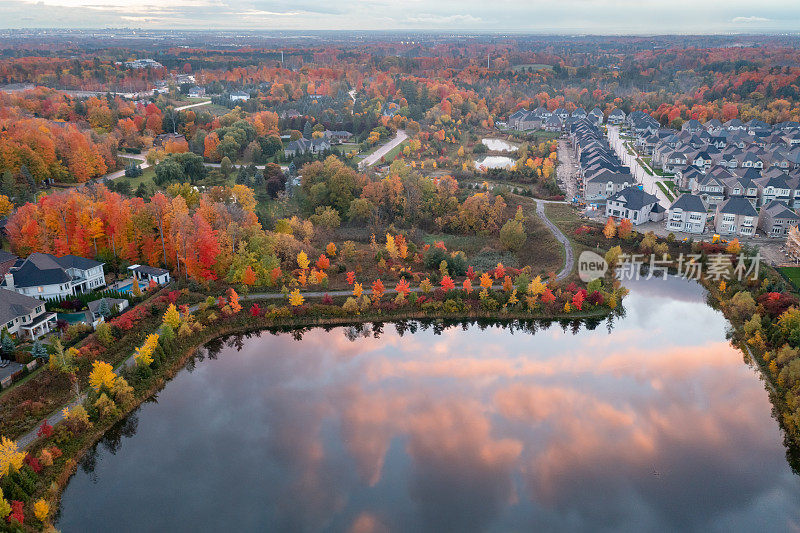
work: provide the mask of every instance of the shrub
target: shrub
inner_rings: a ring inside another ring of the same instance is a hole
[[[500,239],[501,243],[506,250],[516,251],[522,248],[527,238],[523,223],[517,220],[511,219],[503,225],[500,231]]]

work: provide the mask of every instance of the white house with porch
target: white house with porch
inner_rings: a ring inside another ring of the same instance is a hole
[[[44,301],[9,290],[0,288],[0,331],[4,328],[11,334],[23,339],[37,339],[55,329],[57,318],[56,313],[46,312]]]

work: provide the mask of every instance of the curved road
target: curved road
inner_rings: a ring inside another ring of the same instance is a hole
[[[565,264],[561,271],[557,275],[555,279],[559,281],[565,279],[572,271],[574,263],[574,253],[570,241],[552,221],[545,215],[544,206],[547,203],[565,203],[563,202],[557,202],[535,199],[536,205],[536,212],[539,217],[553,234],[558,241],[564,246],[565,254]]]

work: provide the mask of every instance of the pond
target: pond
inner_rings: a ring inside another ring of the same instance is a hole
[[[404,323],[290,333],[269,333],[214,341],[164,388],[155,400],[142,406],[91,450],[66,488],[57,527],[63,532],[218,531],[787,531],[800,520],[800,483],[787,464],[782,438],[761,380],[726,339],[725,317],[704,303],[704,292],[697,284],[673,279],[630,282],[624,317],[614,317],[613,323],[537,325],[535,333],[512,325],[435,327]]]
[[[493,169],[497,168],[506,169],[511,169],[515,162],[515,160],[506,156],[485,156],[475,161],[475,167],[479,169],[482,167],[488,169]]]
[[[512,143],[502,139],[496,138],[484,138],[480,141],[491,151],[513,152],[519,149],[519,145]]]

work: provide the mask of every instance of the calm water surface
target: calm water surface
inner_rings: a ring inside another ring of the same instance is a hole
[[[501,168],[505,169],[509,169],[515,164],[515,160],[506,156],[486,156],[475,161],[476,168],[480,168],[483,167],[487,169]]]
[[[483,138],[481,141],[489,150],[496,151],[512,152],[519,149],[519,145],[511,143],[505,140],[496,138]]]
[[[656,281],[631,283],[625,317],[574,333],[555,324],[536,333],[472,326],[399,332],[389,323],[363,337],[355,329],[311,330],[297,340],[287,333],[228,339],[209,346],[204,357],[198,359],[95,448],[66,488],[58,527],[62,532],[221,531],[778,531],[797,530],[800,518],[800,484],[787,465],[782,440],[762,383],[725,339],[725,318],[704,303],[702,290],[694,283]]]

